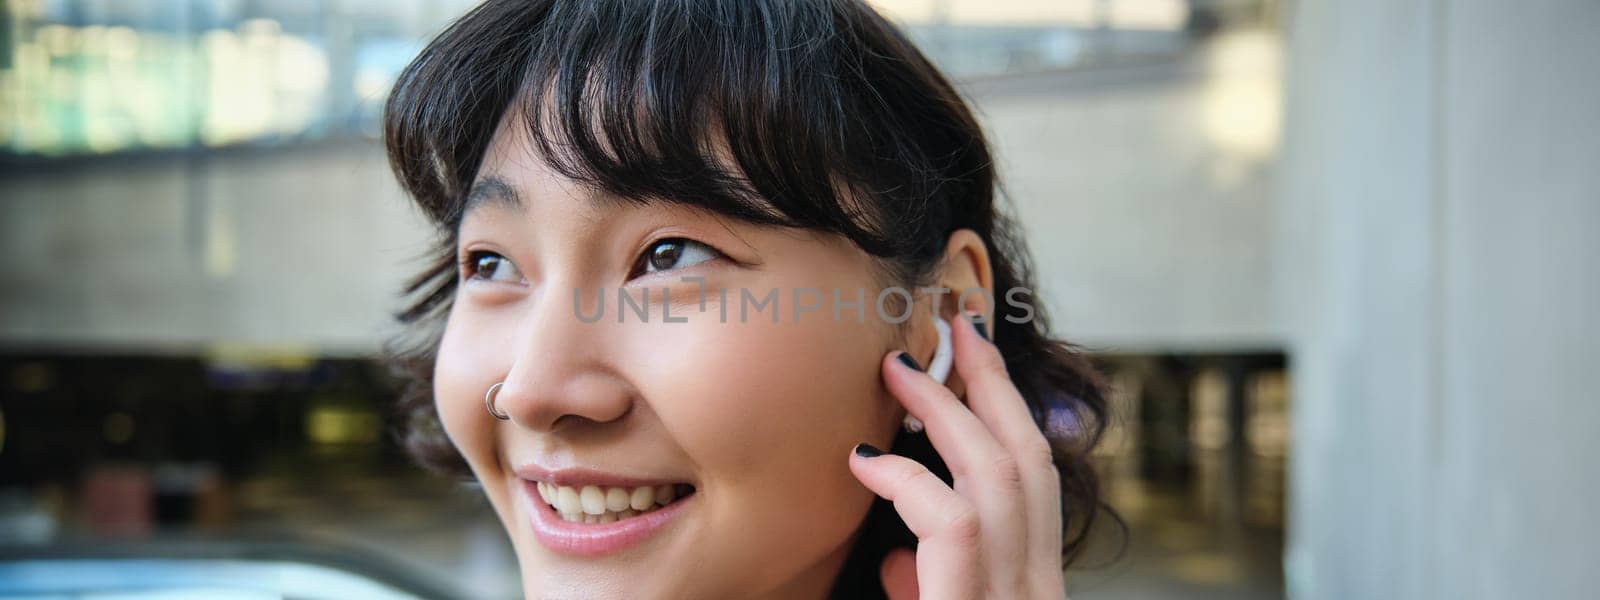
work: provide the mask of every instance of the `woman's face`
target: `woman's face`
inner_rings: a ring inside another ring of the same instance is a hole
[[[873,498],[847,470],[847,455],[858,441],[888,447],[900,415],[879,381],[880,357],[895,344],[894,327],[876,316],[876,282],[868,256],[841,239],[786,229],[752,226],[662,202],[636,204],[597,194],[549,170],[530,148],[523,127],[510,120],[492,140],[460,230],[458,251],[465,264],[436,364],[435,396],[444,427],[480,482],[514,544],[528,598],[823,596]],[[511,419],[497,421],[485,407],[485,391],[503,381],[493,404]],[[848,303],[863,289],[865,303],[834,312],[833,290]],[[647,323],[630,304],[619,304],[619,292],[648,311]],[[680,498],[655,497],[666,485]],[[761,305],[774,290],[778,301]]]

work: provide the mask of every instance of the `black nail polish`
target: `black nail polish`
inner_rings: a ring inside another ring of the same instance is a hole
[[[922,367],[906,352],[900,352],[897,356],[897,358],[901,363],[910,368],[917,371],[923,371]]]
[[[984,324],[977,321],[978,315],[975,313],[967,313],[967,319],[978,335],[986,341],[992,342],[989,334]]]
[[[864,458],[871,458],[883,455],[883,452],[877,448],[867,443],[859,443],[854,449],[855,454]]]

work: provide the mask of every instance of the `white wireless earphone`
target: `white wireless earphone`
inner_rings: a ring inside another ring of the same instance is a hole
[[[938,335],[938,340],[935,352],[930,362],[927,373],[938,382],[944,383],[947,378],[953,364],[952,332],[948,323],[944,320],[936,317],[933,321]]]
[[[938,337],[937,347],[926,372],[931,377],[940,383],[944,383],[948,376],[953,364],[953,351],[951,337],[952,333],[949,324],[936,316],[933,321]],[[921,432],[924,428],[923,423],[915,417],[907,414],[902,422],[904,430],[911,433]]]

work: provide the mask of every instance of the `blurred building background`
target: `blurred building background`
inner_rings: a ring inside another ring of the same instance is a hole
[[[1587,508],[1600,493],[1600,472],[1582,466],[1599,452],[1600,406],[1581,369],[1596,356],[1600,299],[1600,80],[1590,62],[1600,53],[1600,4],[1585,0],[1514,3],[1474,0],[877,0],[964,88],[990,131],[1015,213],[1023,218],[1057,332],[1094,350],[1114,382],[1118,419],[1100,455],[1110,497],[1132,527],[1125,553],[1106,543],[1068,577],[1072,598],[1581,598],[1600,583],[1591,569],[1600,523]],[[476,490],[413,469],[388,437],[394,380],[377,360],[403,280],[419,265],[431,235],[389,175],[375,128],[388,85],[430,35],[472,4],[464,0],[6,0],[0,7],[0,543],[24,547],[196,536],[234,541],[290,537],[391,561],[475,597],[512,597],[518,589],[508,546]]]

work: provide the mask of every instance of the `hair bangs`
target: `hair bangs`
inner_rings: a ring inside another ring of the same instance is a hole
[[[866,40],[903,40],[869,9],[870,20],[843,11],[862,10],[849,2],[715,2],[689,0],[641,5],[631,2],[556,2],[519,20],[476,9],[429,46],[447,48],[450,60],[420,61],[398,81],[386,129],[395,166],[406,186],[441,224],[457,225],[462,203],[493,132],[482,131],[483,111],[498,111],[494,123],[528,128],[538,158],[564,176],[625,200],[686,203],[749,222],[821,230],[843,235],[871,255],[904,253],[925,219],[952,220],[940,188],[950,182],[948,156],[924,156],[903,131],[926,131],[941,118],[889,105],[876,86],[894,85],[894,71],[880,64],[884,56],[917,55],[909,45],[876,53]],[[864,22],[885,27],[870,37],[856,30]],[[395,158],[396,147],[422,150]],[[926,123],[905,122],[921,115]]]

